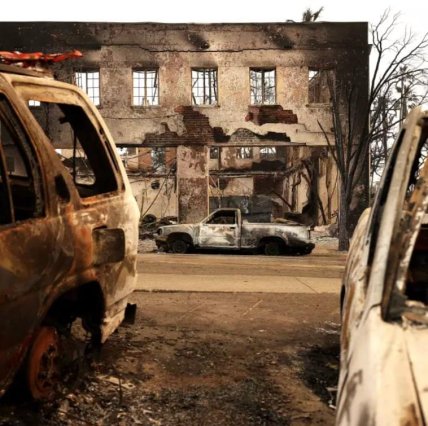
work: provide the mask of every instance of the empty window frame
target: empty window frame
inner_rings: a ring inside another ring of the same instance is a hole
[[[85,91],[88,96],[96,107],[100,105],[100,75],[99,71],[79,71],[74,73],[74,81],[76,85],[84,91]]]
[[[143,69],[139,70],[133,70],[133,106],[154,106],[159,105],[159,76],[158,69]]]
[[[252,159],[253,157],[253,148],[251,147],[238,147],[236,151],[236,157],[239,159]]]
[[[224,210],[216,212],[207,220],[206,224],[211,225],[233,225],[237,223],[236,214],[237,213],[233,210],[230,211]]]
[[[165,173],[166,169],[166,155],[165,148],[161,147],[151,148],[151,152],[152,168],[154,173]]]
[[[275,69],[262,69],[250,68],[250,86],[251,104],[255,105],[272,104],[276,104],[276,73]]]
[[[217,69],[213,68],[196,68],[192,70],[192,105],[216,105],[218,101]]]
[[[210,159],[219,159],[219,147],[210,147]]]
[[[61,152],[57,152],[64,166],[69,172],[81,198],[86,198],[115,191],[119,188],[115,172],[114,160],[97,129],[86,113],[80,106],[70,104],[41,101],[41,108],[42,114],[33,114],[52,143],[54,147],[62,147]]]
[[[262,147],[264,148],[260,148],[260,158],[263,160],[273,160],[277,159],[277,151],[276,147]]]
[[[308,73],[308,103],[329,103],[330,101],[329,85],[328,80],[331,77],[330,72],[332,71],[323,69],[309,68]]]
[[[0,224],[2,224],[44,216],[44,202],[41,173],[37,159],[30,141],[21,126],[5,96],[1,94],[0,99],[0,218]]]

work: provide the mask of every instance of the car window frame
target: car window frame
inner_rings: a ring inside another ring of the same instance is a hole
[[[63,87],[64,83],[53,80],[47,82],[41,78],[35,78],[30,82],[26,79],[17,78],[12,83],[18,95],[27,105],[30,99],[48,103],[72,105],[79,107],[84,111],[95,131],[105,152],[116,181],[118,187],[114,191],[97,194],[87,197],[83,197],[78,196],[83,205],[89,205],[93,200],[102,199],[109,194],[122,193],[125,189],[125,182],[122,176],[123,171],[115,152],[113,139],[108,129],[103,122],[101,117],[96,107],[91,105],[86,98],[84,93],[76,86],[71,86]],[[47,139],[51,141],[32,113],[30,108],[28,108],[33,120]],[[72,183],[75,180],[71,179]]]
[[[426,188],[427,184],[420,187],[415,186],[411,196],[412,202],[408,199],[407,193],[413,169],[415,162],[419,160],[423,148],[428,142],[428,116],[423,120],[418,120],[417,126],[421,128],[417,147],[412,158],[410,159],[412,164],[402,186],[406,188],[402,193],[399,202],[401,207],[396,221],[388,253],[386,274],[383,284],[383,291],[381,303],[382,318],[387,321],[393,321],[401,319],[402,313],[406,310],[404,290],[402,281],[407,273],[416,241],[428,203],[428,196],[415,200],[416,195]],[[428,178],[428,157],[424,162],[422,168],[423,176]],[[407,203],[409,208],[405,209],[405,203]]]
[[[7,163],[3,146],[0,142],[0,161],[2,162],[3,172],[6,177],[5,181],[7,189],[11,222],[7,224],[0,224],[0,227],[46,218],[48,214],[48,200],[43,170],[43,162],[33,141],[23,121],[7,91],[0,87],[0,103],[3,98],[14,122],[10,122],[10,117],[4,114],[0,110],[0,119],[4,120],[10,124],[14,138],[14,142],[18,147],[25,163],[27,171],[31,179],[34,189],[36,198],[40,199],[42,204],[41,213],[32,217],[21,219],[16,219],[14,200],[11,186],[10,177],[7,171]],[[28,147],[24,147],[24,143],[28,143]],[[31,151],[29,156],[28,149]],[[25,142],[21,139],[24,138]]]

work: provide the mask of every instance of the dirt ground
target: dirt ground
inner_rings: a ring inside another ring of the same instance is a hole
[[[31,403],[15,390],[9,393],[0,402],[0,425],[7,425],[202,425],[333,425],[335,411],[328,406],[332,401],[327,387],[336,386],[338,370],[339,311],[337,294],[190,293],[138,292],[133,296],[138,308],[135,324],[122,326],[105,344],[100,356],[88,363],[80,363],[77,377],[57,401],[42,405]]]

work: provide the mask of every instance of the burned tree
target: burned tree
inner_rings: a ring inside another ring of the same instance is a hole
[[[378,169],[384,164],[390,143],[399,124],[404,118],[407,108],[417,102],[421,102],[426,96],[418,88],[427,75],[425,52],[428,45],[428,34],[418,39],[415,34],[406,29],[401,37],[394,39],[393,34],[399,26],[398,20],[399,15],[392,15],[388,9],[382,16],[377,24],[371,26],[370,33],[372,40],[372,52],[375,57],[367,101],[358,84],[358,74],[354,72],[345,78],[335,79],[331,72],[328,76],[328,86],[331,98],[331,109],[334,137],[334,142],[329,139],[323,126],[319,123],[336,163],[340,177],[339,230],[339,250],[346,250],[349,245],[349,238],[356,224],[359,215],[368,204],[368,168],[370,151],[375,154],[372,165]],[[367,111],[362,115],[358,113],[363,104]]]

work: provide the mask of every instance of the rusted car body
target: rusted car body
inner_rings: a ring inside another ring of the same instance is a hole
[[[419,106],[409,114],[398,139],[392,149],[373,207],[362,215],[354,235],[349,252],[342,293],[341,362],[337,401],[337,425],[426,425],[428,418],[428,365],[426,361],[428,349],[428,165],[426,159],[428,151],[428,108]]]
[[[229,249],[233,250],[261,248],[266,255],[277,255],[285,251],[303,254],[309,254],[315,246],[310,240],[310,228],[291,221],[283,223],[250,223],[242,219],[240,209],[226,208],[217,210],[197,224],[182,224],[163,226],[159,228],[156,240],[158,247],[165,247],[177,253],[184,253],[191,247],[206,249]]]
[[[93,340],[103,343],[123,319],[128,297],[135,287],[139,211],[123,167],[105,123],[86,95],[78,88],[31,72],[2,65],[0,69],[0,336],[0,396],[4,393],[21,364],[25,361],[31,393],[37,398],[50,397],[56,359],[60,351],[60,336],[66,335],[75,319],[80,318],[85,329],[92,334]],[[76,142],[80,142],[79,151],[85,153],[80,159],[92,167],[87,179],[72,174],[55,151],[56,138],[71,134],[74,145],[70,150],[76,153]],[[45,112],[42,124],[28,106],[30,100],[39,102]],[[53,126],[69,126],[66,133],[53,133],[48,131]],[[49,114],[55,105],[59,116]],[[50,369],[44,365],[49,357]]]

